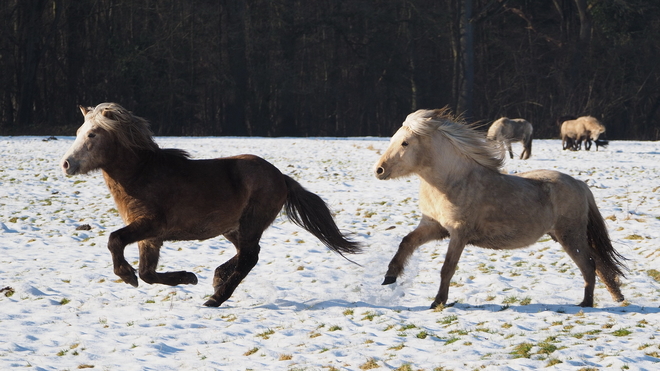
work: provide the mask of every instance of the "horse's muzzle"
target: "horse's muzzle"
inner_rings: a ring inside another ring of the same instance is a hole
[[[389,172],[386,172],[384,168],[381,166],[377,166],[374,171],[376,178],[380,179],[381,180],[385,180],[389,178]]]
[[[61,162],[61,167],[65,175],[74,175],[78,172],[79,166],[79,164],[75,161],[73,161],[69,159],[63,159]]]

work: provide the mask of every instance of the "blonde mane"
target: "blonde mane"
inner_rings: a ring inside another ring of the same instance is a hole
[[[147,151],[157,151],[159,147],[152,138],[153,134],[149,127],[148,121],[140,117],[136,116],[116,103],[102,103],[94,107],[88,108],[89,112],[86,115],[86,119],[91,121],[104,130],[114,135],[117,139],[120,145],[132,151],[146,150]]]
[[[430,136],[437,131],[446,138],[459,152],[483,166],[492,170],[499,171],[503,164],[503,155],[490,143],[485,140],[484,136],[469,125],[461,118],[453,116],[447,108],[431,110],[418,110],[408,115],[402,126],[405,127],[415,134],[423,136]]]

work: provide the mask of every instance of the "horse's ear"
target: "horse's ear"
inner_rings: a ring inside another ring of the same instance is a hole
[[[117,121],[116,111],[112,109],[106,108],[102,110],[101,114],[105,117],[109,119]]]
[[[86,117],[86,115],[90,110],[88,108],[84,107],[81,105],[79,105],[79,109],[80,109],[84,117],[85,115]]]

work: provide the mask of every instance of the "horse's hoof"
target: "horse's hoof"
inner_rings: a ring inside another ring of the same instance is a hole
[[[190,272],[186,272],[186,278],[184,282],[182,283],[187,284],[195,285],[198,283],[198,279],[196,275],[195,274]]]
[[[431,310],[438,308],[438,307],[443,308],[453,307],[457,302],[453,302],[449,304],[438,303],[435,301],[431,304],[430,309],[433,309]]]
[[[130,276],[125,276],[120,278],[126,283],[136,288],[138,287],[138,281],[137,276],[134,275]]]
[[[584,301],[579,304],[578,305],[578,306],[583,307],[593,307],[593,303],[589,303]]]
[[[208,299],[203,305],[207,307],[218,307],[221,305],[214,299]]]
[[[384,282],[383,280],[382,285],[387,285],[392,284],[396,282],[397,278],[393,276],[387,276],[384,278]]]

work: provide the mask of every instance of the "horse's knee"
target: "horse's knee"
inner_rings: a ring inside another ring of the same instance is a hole
[[[113,254],[120,253],[123,249],[125,245],[122,241],[121,237],[120,236],[117,232],[112,232],[109,237],[107,246],[111,253]]]

